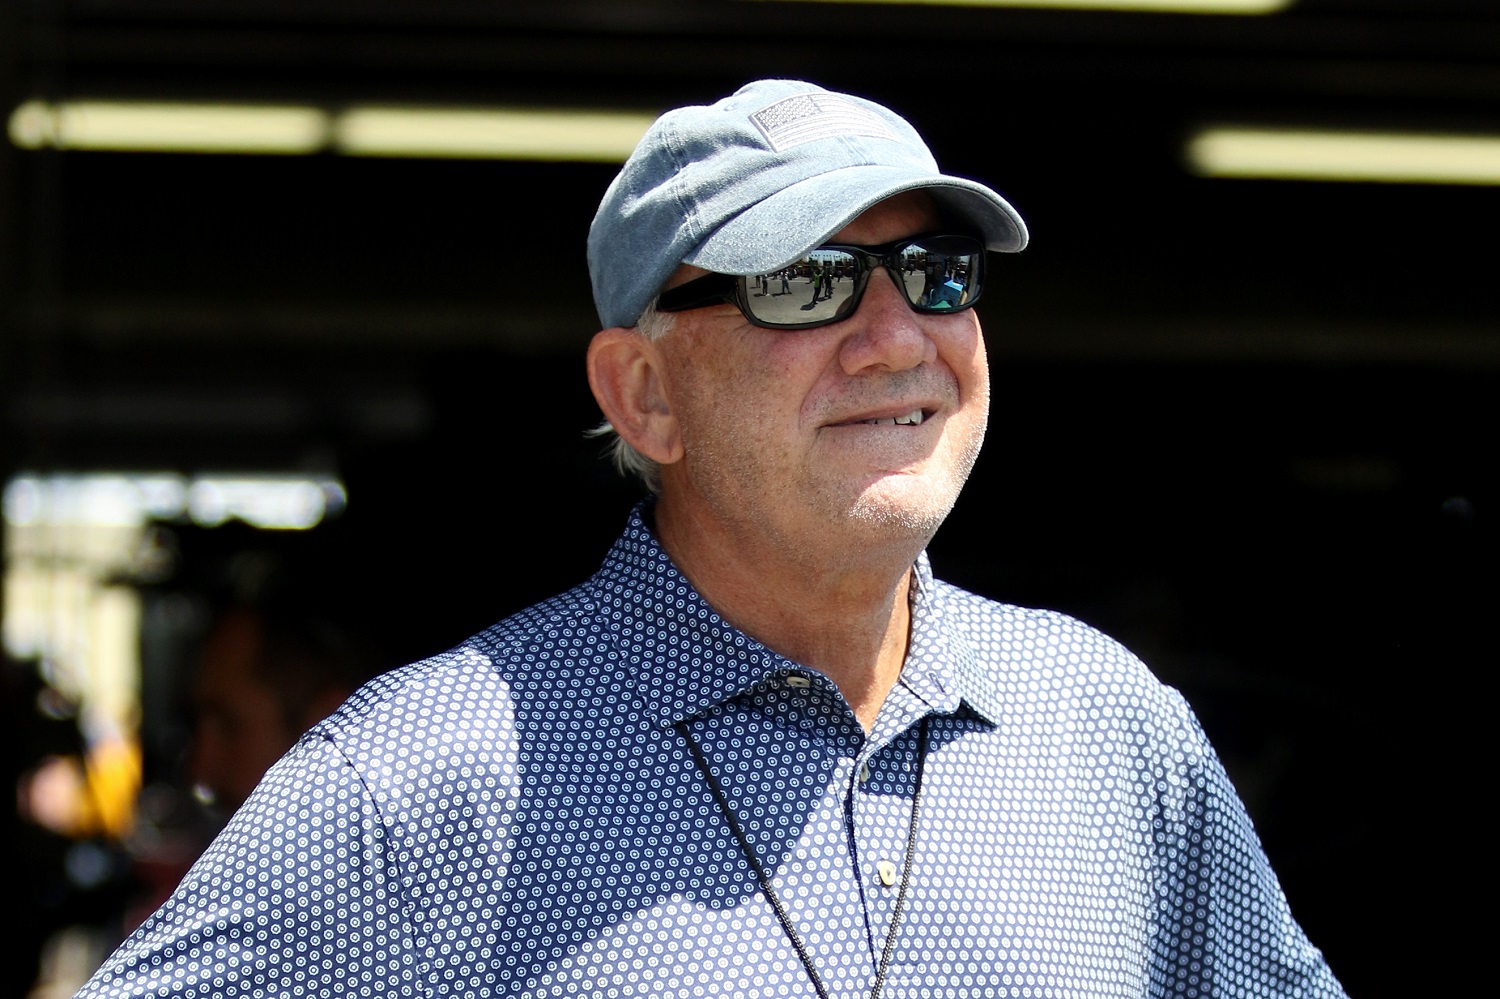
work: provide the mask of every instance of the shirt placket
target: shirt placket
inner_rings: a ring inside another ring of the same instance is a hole
[[[821,979],[836,997],[866,995],[875,969],[869,946],[868,918],[848,830],[847,794],[865,735],[832,684],[826,678],[801,672],[773,676],[743,697],[688,725],[726,799]],[[773,905],[768,896],[756,904]]]
[[[883,952],[890,932],[903,877],[912,858],[908,854],[916,775],[917,732],[910,728],[882,746],[871,741],[856,760],[846,805],[857,877],[865,910],[872,953],[877,961]],[[900,940],[892,961],[902,963]],[[921,849],[920,828],[917,843],[918,855]]]

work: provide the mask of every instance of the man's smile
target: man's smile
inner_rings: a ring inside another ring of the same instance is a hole
[[[907,414],[888,418],[874,418],[858,422],[871,425],[918,425],[926,418],[922,409],[916,409]]]
[[[921,426],[931,421],[949,407],[940,401],[912,401],[886,405],[851,407],[843,407],[841,412],[828,414],[820,423],[824,429],[865,426]]]

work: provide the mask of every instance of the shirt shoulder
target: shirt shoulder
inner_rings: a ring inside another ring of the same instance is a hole
[[[600,626],[588,583],[515,613],[440,654],[389,671],[367,682],[308,735],[332,741],[356,767],[368,761],[445,756],[468,745],[488,756],[510,744],[518,706],[531,699],[540,686],[556,687],[558,671],[580,671],[607,648],[610,638]]]
[[[933,580],[933,604],[949,627],[963,636],[969,646],[986,660],[1020,670],[1048,670],[1065,664],[1093,671],[1118,672],[1134,675],[1149,668],[1127,647],[1099,629],[1075,617],[1059,611],[1011,604],[986,597],[941,580]]]
[[[1176,740],[1202,743],[1197,720],[1180,692],[1160,680],[1145,662],[1119,641],[1094,626],[1063,612],[1004,603],[939,580],[933,581],[933,605],[959,654],[966,661],[967,681],[975,699],[991,705],[993,711],[1036,718],[1102,723],[1147,724],[1162,736],[1172,733]]]

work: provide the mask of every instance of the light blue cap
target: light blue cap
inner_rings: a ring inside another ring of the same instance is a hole
[[[976,227],[991,251],[1019,252],[1028,242],[1026,226],[1014,208],[996,192],[978,182],[941,173],[923,139],[905,119],[875,102],[794,80],[760,80],[711,105],[683,107],[664,113],[647,131],[606,192],[589,231],[588,256],[595,302],[603,327],[632,326],[681,262],[726,275],[770,272],[793,263],[878,202],[904,191],[924,189],[946,210]]]

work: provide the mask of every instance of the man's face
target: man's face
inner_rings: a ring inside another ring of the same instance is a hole
[[[767,542],[786,552],[856,555],[883,542],[925,544],[949,512],[979,452],[987,421],[989,382],[980,325],[973,309],[951,315],[914,313],[883,269],[872,275],[856,314],[842,322],[802,331],[769,330],[753,326],[730,304],[677,313],[674,328],[659,341],[667,396],[680,428],[685,457],[663,469],[663,508],[754,543]],[[922,193],[909,193],[878,204],[851,222],[832,242],[872,245],[943,228],[931,201]]]
[[[211,797],[214,805],[229,813],[240,806],[270,766],[291,746],[301,732],[288,726],[280,697],[260,674],[256,663],[264,648],[263,633],[259,619],[249,610],[232,610],[219,620],[207,639],[198,666],[193,689],[194,723],[189,767],[190,776],[200,794]]]

